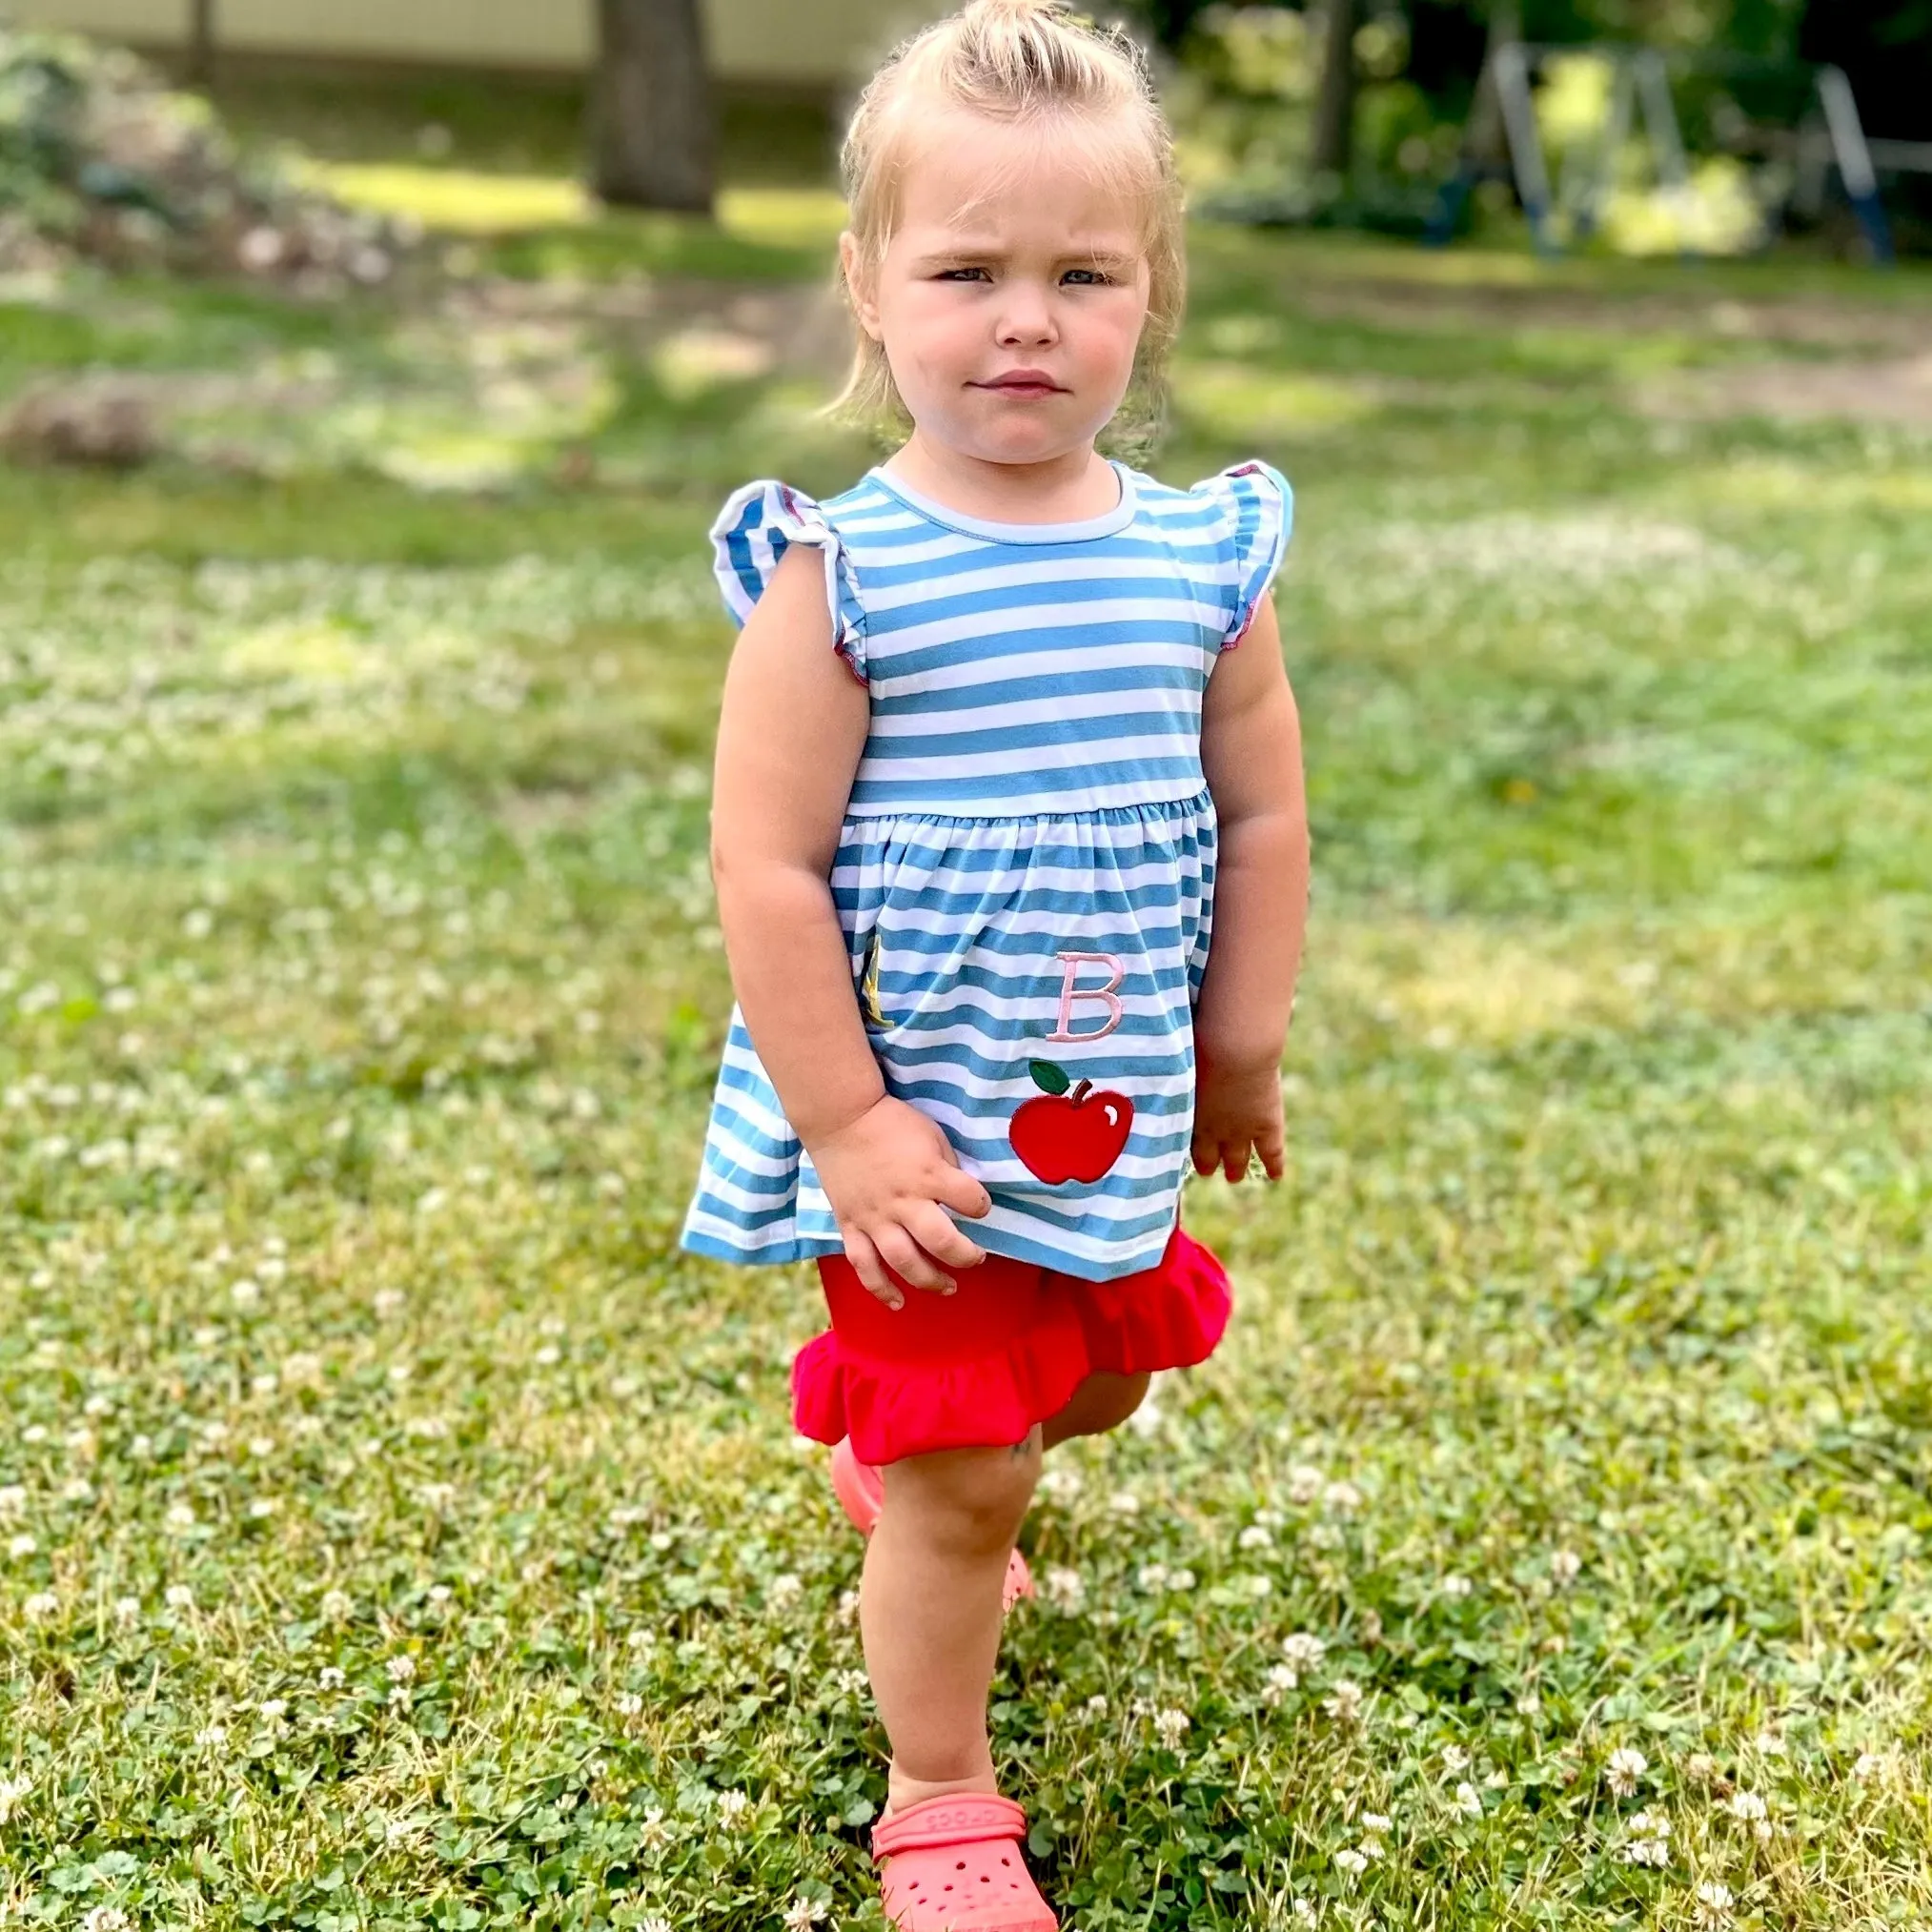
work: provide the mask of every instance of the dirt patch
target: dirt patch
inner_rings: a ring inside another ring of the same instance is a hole
[[[1458,332],[1551,328],[1616,336],[1665,333],[1862,354],[1903,353],[1923,347],[1928,326],[1922,310],[1800,295],[1747,299],[1666,295],[1622,295],[1564,290],[1497,287],[1446,291],[1433,284],[1368,280],[1304,284],[1294,292],[1296,305],[1321,319],[1354,321],[1409,332],[1437,329]]]
[[[1683,372],[1643,386],[1634,399],[1645,414],[1684,420],[1748,416],[1809,419],[1844,419],[1883,425],[1932,429],[1932,353],[1910,357],[1823,362],[1784,361],[1724,369]]]

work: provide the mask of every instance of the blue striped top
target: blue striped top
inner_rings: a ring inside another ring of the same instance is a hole
[[[793,542],[820,551],[836,650],[867,690],[871,718],[829,882],[851,958],[855,995],[888,1089],[936,1119],[994,1206],[969,1231],[990,1251],[1101,1280],[1154,1265],[1174,1224],[1194,1101],[1191,1022],[1210,933],[1216,826],[1199,755],[1203,694],[1220,652],[1239,641],[1279,565],[1289,536],[1292,498],[1277,471],[1251,461],[1181,491],[1118,464],[1119,504],[1089,521],[1029,526],[979,521],[930,500],[878,470],[823,506],[778,481],[752,483],[729,498],[712,532],[726,605],[742,622]],[[684,1247],[738,1262],[789,1262],[843,1247],[829,1205],[734,1011]]]

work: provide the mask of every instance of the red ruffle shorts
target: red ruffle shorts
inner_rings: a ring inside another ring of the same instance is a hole
[[[1067,1404],[1084,1379],[1095,1373],[1134,1374],[1196,1364],[1213,1352],[1231,1311],[1228,1277],[1218,1258],[1177,1228],[1155,1268],[1102,1283],[994,1254],[959,1275],[957,1291],[948,1297],[905,1285],[904,1307],[892,1311],[871,1294],[844,1254],[821,1257],[819,1267],[833,1326],[801,1350],[791,1369],[795,1424],[803,1434],[830,1445],[849,1434],[859,1460],[875,1466],[943,1449],[1011,1446]]]

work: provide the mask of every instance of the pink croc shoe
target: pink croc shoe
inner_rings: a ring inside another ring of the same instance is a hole
[[[836,1496],[851,1522],[864,1535],[869,1535],[877,1522],[883,1506],[885,1484],[880,1469],[859,1461],[848,1437],[842,1438],[833,1449],[829,1474]],[[1011,1553],[1003,1590],[1003,1610],[1010,1611],[1017,1601],[1035,1596],[1035,1586],[1024,1556],[1015,1548]]]
[[[1010,1800],[991,1795],[967,1794],[925,1800],[882,1820],[872,1832],[873,1857],[884,1861],[881,1881],[886,1922],[901,1932],[1057,1932],[1058,1922],[1036,1887],[1020,1852],[1027,1825],[1022,1808]]]

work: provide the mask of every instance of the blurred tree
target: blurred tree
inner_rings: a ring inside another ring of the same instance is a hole
[[[1340,177],[1346,185],[1352,156],[1356,83],[1354,39],[1360,13],[1360,0],[1326,0],[1323,10],[1322,59],[1312,130],[1309,166],[1312,174]]]
[[[709,214],[713,204],[716,132],[698,0],[598,0],[599,53],[589,91],[593,189],[601,199],[614,204]]]
[[[188,79],[196,86],[206,85],[213,76],[216,31],[215,18],[215,0],[191,0],[188,44]]]

